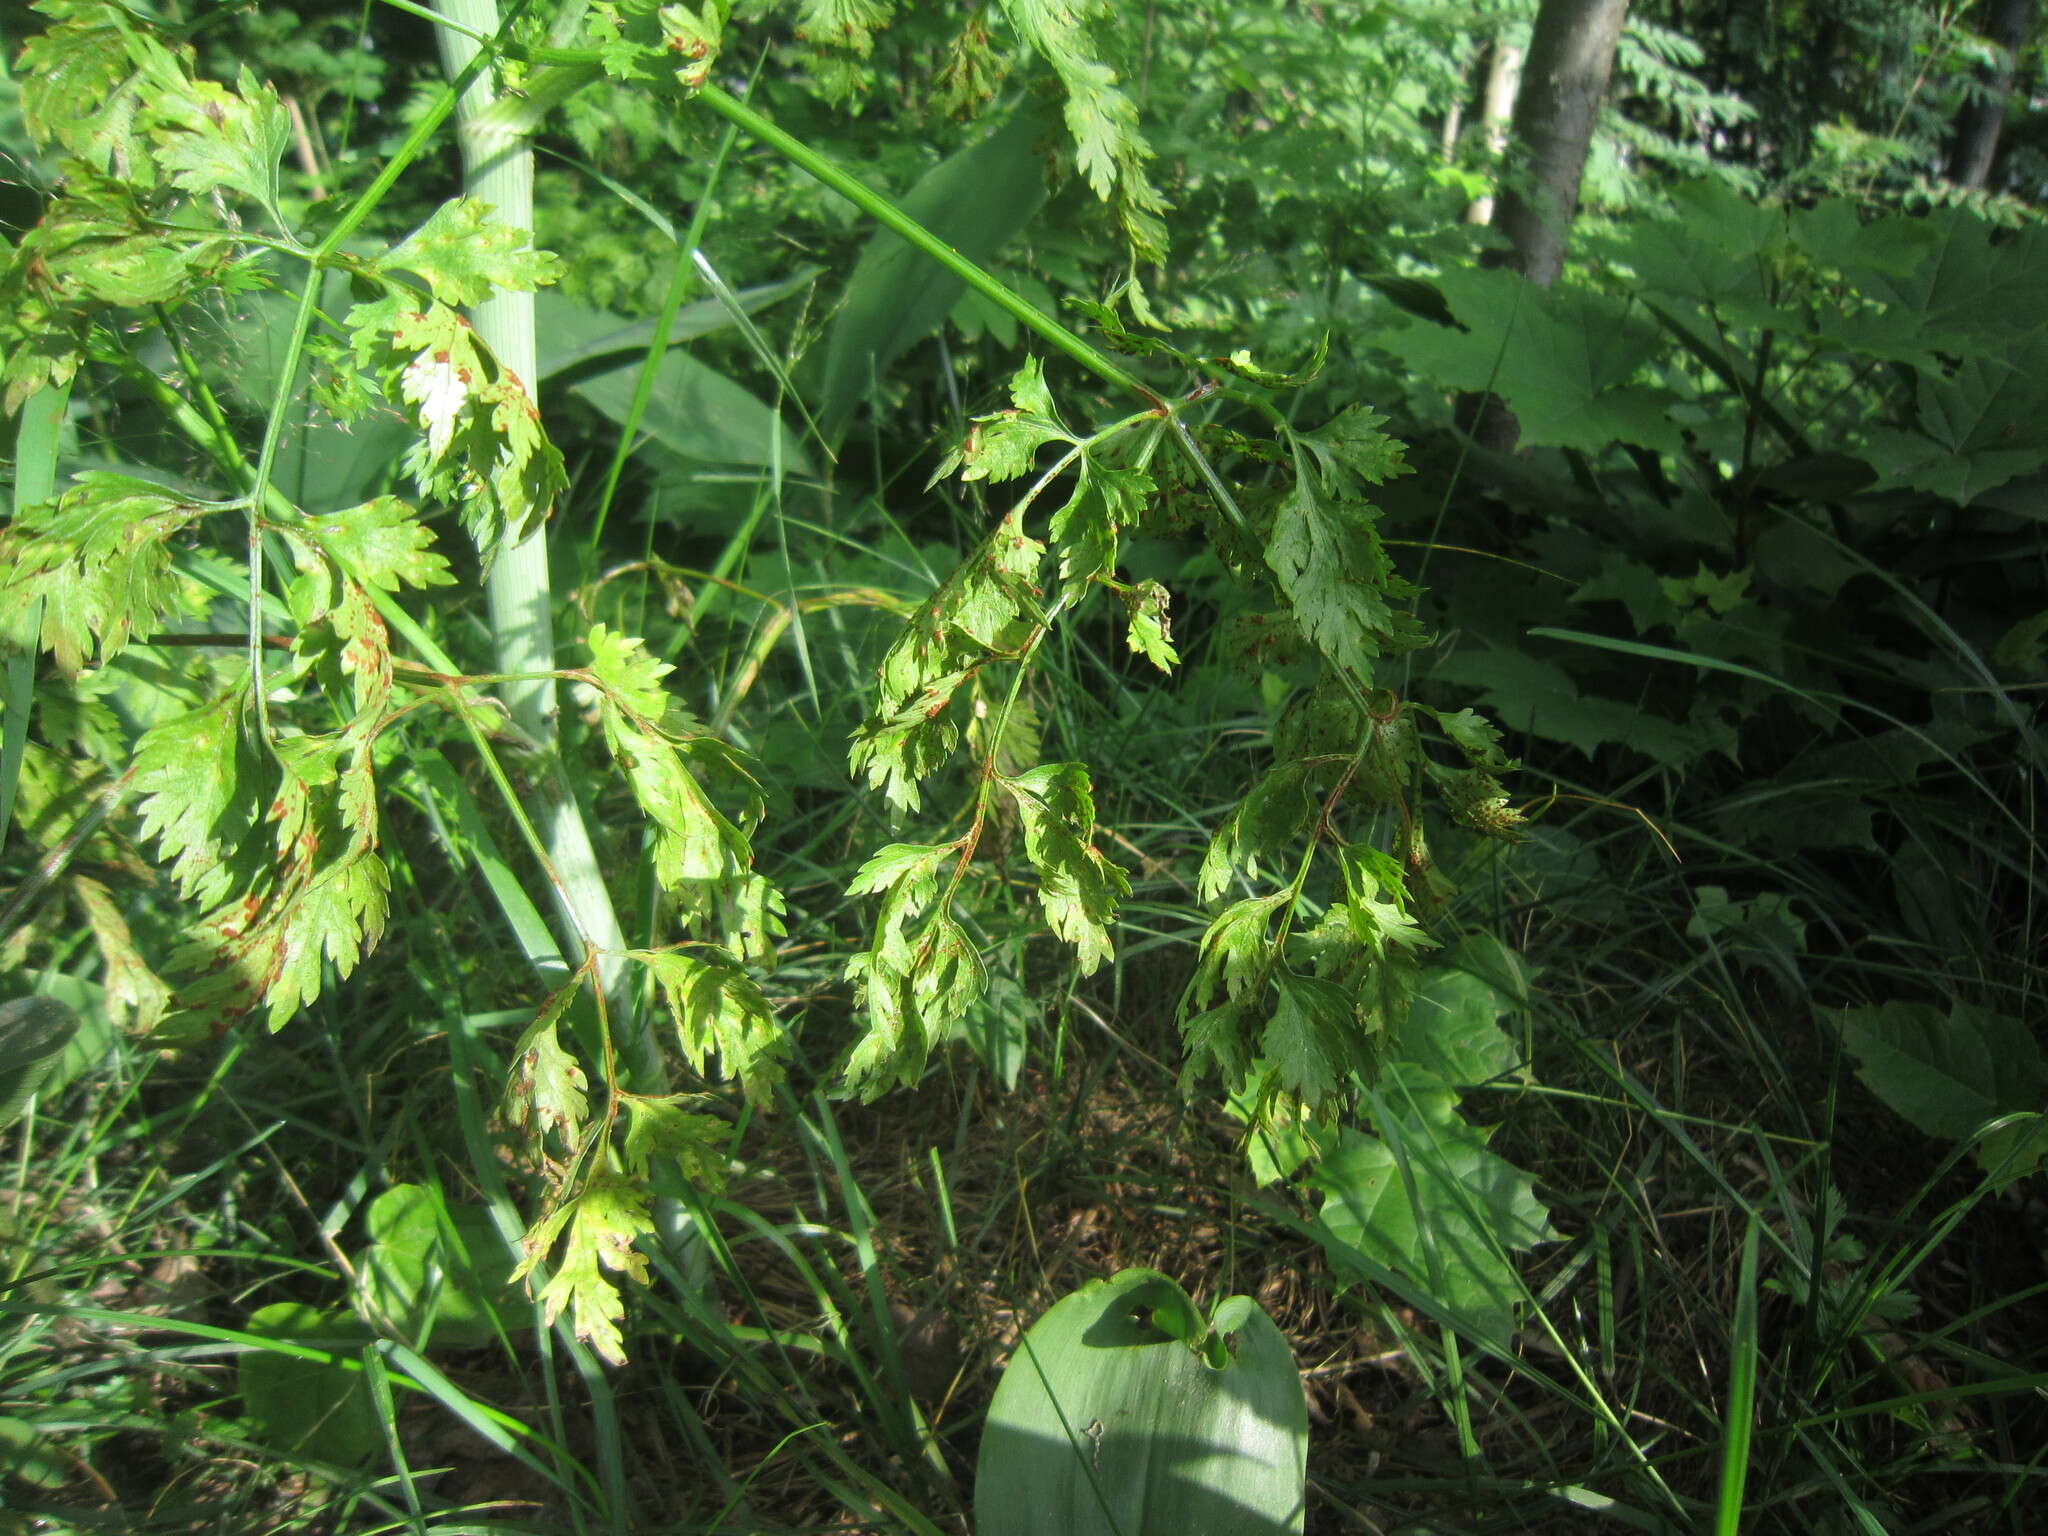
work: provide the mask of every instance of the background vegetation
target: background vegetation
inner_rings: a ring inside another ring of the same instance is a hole
[[[11,1117],[0,1308],[0,1530],[153,1531],[995,1531],[974,1490],[992,1395],[1025,1327],[1086,1282],[1142,1265],[1196,1301],[1252,1296],[1290,1347],[1308,1404],[1306,1504],[1219,1530],[2030,1531],[2047,1496],[2040,690],[2048,676],[2048,271],[2041,20],[2029,2],[1158,4],[308,5],[46,1],[9,17],[0,111],[0,372],[13,447],[0,614],[8,671],[0,740],[0,1103]],[[1584,55],[1578,139],[1553,68]]]

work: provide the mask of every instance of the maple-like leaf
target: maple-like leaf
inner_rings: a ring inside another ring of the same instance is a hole
[[[527,291],[558,280],[561,265],[555,254],[531,247],[529,232],[495,219],[491,206],[467,195],[447,201],[379,262],[385,270],[408,270],[426,279],[436,301],[452,307],[475,306],[496,290]]]
[[[1431,1073],[1411,1063],[1394,1062],[1381,1082],[1374,1120],[1377,1137],[1345,1128],[1337,1150],[1310,1175],[1309,1184],[1324,1195],[1320,1216],[1337,1243],[1330,1252],[1341,1267],[1352,1249],[1427,1289],[1460,1329],[1509,1349],[1528,1291],[1515,1272],[1510,1255],[1558,1239],[1547,1209],[1535,1195],[1533,1178],[1486,1148],[1489,1131],[1472,1126],[1457,1113],[1457,1096]]]

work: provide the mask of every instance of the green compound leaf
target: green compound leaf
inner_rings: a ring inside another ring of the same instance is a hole
[[[1088,582],[1113,576],[1118,558],[1121,532],[1139,521],[1156,488],[1142,468],[1109,466],[1093,456],[1085,456],[1074,495],[1049,521],[1048,532],[1059,557],[1060,574],[1070,596],[1077,598]]]
[[[381,858],[373,853],[354,853],[313,873],[303,889],[286,907],[274,945],[275,959],[269,970],[263,996],[269,1008],[268,1027],[274,1031],[281,1028],[299,1008],[317,999],[324,987],[323,963],[344,981],[381,935],[388,912],[389,874]]]
[[[1340,1088],[1351,1073],[1369,1067],[1369,1061],[1358,1045],[1361,1036],[1349,991],[1329,981],[1302,975],[1282,967],[1272,973],[1277,1001],[1262,1036],[1263,1051],[1273,1065],[1273,1084],[1311,1109]]]
[[[1113,955],[1108,928],[1122,899],[1130,893],[1126,874],[1093,847],[1094,809],[1090,783],[1082,764],[1045,764],[1016,777],[999,780],[1002,788],[1012,796],[1021,817],[1027,855],[1039,875],[1039,896],[1053,932],[1076,947],[1079,973],[1089,975]]]
[[[865,864],[849,887],[849,895],[882,894],[871,948],[849,959],[846,969],[866,1031],[841,1067],[844,1087],[870,1100],[891,1085],[915,1083],[930,1049],[986,993],[987,973],[976,949],[960,926],[945,912],[924,915],[937,893],[939,868],[959,856],[959,845],[897,845],[887,846]]]
[[[432,548],[433,535],[420,518],[416,509],[397,497],[382,496],[353,507],[311,519],[291,531],[302,534],[355,580],[390,593],[406,586],[424,588],[454,583],[447,559]]]
[[[352,307],[346,321],[358,365],[374,370],[388,396],[407,405],[421,436],[409,447],[403,464],[424,498],[456,504],[471,535],[488,554],[507,536],[521,536],[545,519],[566,482],[561,456],[542,430],[538,411],[524,383],[501,369],[460,314],[438,301],[417,309],[410,300],[394,295]]]
[[[26,38],[13,77],[20,82],[21,113],[30,138],[41,147],[55,143],[80,161],[91,165],[126,164],[133,168],[140,185],[147,186],[154,165],[135,140],[140,81],[135,68],[137,52],[147,45],[122,7],[105,0],[84,0],[80,3],[45,5],[39,8],[56,19],[51,26]]]
[[[698,1101],[682,1095],[651,1097],[630,1094],[620,1096],[627,1111],[627,1127],[619,1147],[628,1175],[644,1179],[654,1161],[673,1161],[694,1188],[714,1193],[723,1187],[727,1147],[732,1138],[732,1127],[717,1115],[693,1111],[687,1106]]]
[[[716,1052],[726,1077],[740,1081],[751,1104],[764,1104],[782,1079],[789,1044],[759,983],[716,950],[703,951],[707,958],[677,950],[631,950],[627,956],[645,965],[657,982],[677,1032],[684,1055],[701,1076],[709,1056]]]
[[[956,696],[986,663],[1014,653],[1028,639],[1039,617],[1037,575],[1046,547],[1023,533],[1019,514],[1011,512],[976,550],[912,615],[882,662],[875,708],[855,734],[850,764],[900,809],[915,811],[921,804],[920,782],[948,761],[961,736]]]
[[[1116,73],[1097,58],[1087,24],[1096,7],[1063,0],[1001,0],[1002,8],[1019,35],[1052,67],[1067,95],[1064,118],[1075,145],[1076,164],[1097,198],[1114,206],[1136,263],[1163,262],[1167,242],[1162,216],[1167,205],[1146,174],[1145,166],[1153,151],[1139,130],[1137,105],[1118,86]]]
[[[389,252],[379,264],[386,270],[408,270],[425,279],[438,303],[459,309],[480,303],[496,290],[529,291],[557,280],[561,264],[553,253],[532,248],[528,232],[497,220],[489,205],[464,195],[443,203],[426,221]]]
[[[104,663],[132,640],[145,640],[159,628],[181,589],[172,573],[170,540],[198,520],[224,508],[170,495],[159,485],[108,472],[83,473],[57,502],[27,507],[0,535],[0,636],[21,649],[48,648],[66,673],[76,673],[91,656]],[[30,628],[40,602],[40,629]]]
[[[580,1140],[588,1114],[587,1078],[580,1063],[560,1043],[558,1026],[581,987],[577,978],[553,993],[514,1046],[506,1112],[511,1121],[535,1136],[554,1129],[565,1145],[573,1146]]]
[[[1308,1423],[1301,1382],[1286,1338],[1250,1297],[1234,1296],[1222,1301],[1206,1321],[1178,1284],[1156,1271],[1133,1269],[1088,1284],[1055,1305],[1021,1338],[990,1405],[976,1469],[976,1526],[983,1536],[1196,1536],[1279,1536],[1303,1530]]]
[[[599,623],[586,636],[593,658],[584,675],[598,689],[600,720],[609,751],[626,772],[637,801],[654,826],[654,869],[662,888],[693,901],[692,911],[707,916],[722,894],[737,897],[750,879],[751,845],[743,828],[717,809],[697,772],[713,774],[742,793],[741,820],[751,826],[763,810],[760,787],[736,750],[705,734],[674,700],[661,681],[674,669],[654,659],[638,639],[620,635]]]
[[[1127,619],[1127,643],[1130,651],[1142,655],[1162,672],[1169,672],[1179,664],[1180,658],[1171,641],[1169,613],[1170,595],[1157,580],[1147,580],[1119,589],[1117,595],[1125,606]]]
[[[997,483],[1022,476],[1031,470],[1038,449],[1049,442],[1079,442],[1058,420],[1037,358],[1028,358],[1010,382],[1012,409],[976,417],[965,441],[946,456],[928,484],[936,484],[958,469],[962,481],[986,480]]]
[[[1320,1215],[1335,1241],[1328,1244],[1333,1261],[1345,1267],[1350,1249],[1405,1278],[1430,1295],[1457,1330],[1508,1348],[1527,1294],[1510,1256],[1557,1238],[1546,1207],[1534,1196],[1534,1179],[1486,1149],[1487,1132],[1468,1125],[1456,1112],[1457,1095],[1426,1070],[1405,1062],[1390,1063],[1374,1100],[1377,1137],[1346,1129],[1338,1149],[1308,1179],[1325,1196]]]
[[[231,876],[226,864],[255,825],[251,810],[263,787],[263,768],[244,732],[243,716],[249,702],[247,687],[237,685],[195,711],[170,719],[144,733],[137,744],[135,782],[143,837],[155,840],[183,897],[209,906],[224,898]]]
[[[1378,510],[1353,492],[1360,478],[1384,479],[1398,467],[1398,451],[1376,430],[1380,419],[1367,413],[1348,413],[1319,433],[1294,436],[1295,484],[1279,503],[1264,554],[1265,562],[1290,605],[1300,631],[1330,663],[1365,688],[1371,685],[1373,662],[1380,656],[1410,650],[1424,642],[1420,626],[1405,606],[1417,591],[1396,574],[1377,533]]]
[[[649,1193],[643,1184],[611,1169],[599,1169],[577,1193],[552,1210],[528,1232],[522,1243],[525,1256],[511,1275],[522,1280],[561,1246],[554,1273],[537,1295],[549,1327],[567,1310],[575,1335],[615,1366],[625,1362],[620,1324],[624,1316],[624,1300],[611,1275],[643,1285],[647,1281],[647,1260],[633,1248],[636,1240],[657,1231],[648,1212]]]
[[[151,44],[145,69],[150,135],[159,166],[174,185],[191,195],[230,190],[268,210],[276,210],[278,165],[291,142],[289,115],[275,92],[260,84],[250,71],[243,68],[233,91],[211,81],[191,79],[182,65],[169,54]]]

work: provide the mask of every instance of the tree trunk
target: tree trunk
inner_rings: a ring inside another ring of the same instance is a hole
[[[1571,220],[1576,211],[1585,159],[1606,93],[1629,0],[1541,0],[1513,116],[1513,136],[1525,153],[1520,175],[1507,183],[1500,198],[1496,224],[1510,242],[1508,249],[1487,253],[1487,265],[1508,265],[1540,287],[1549,287],[1562,269]],[[1483,447],[1499,452],[1512,452],[1520,428],[1499,397],[1488,395],[1460,400],[1457,416]]]
[[[1523,177],[1503,191],[1498,224],[1512,244],[1512,265],[1537,286],[1549,287],[1562,268],[1570,223],[1577,207],[1584,162],[1607,88],[1629,0],[1543,0],[1533,28],[1528,59],[1513,118],[1514,136],[1527,152]]]
[[[2032,18],[2033,0],[1989,0],[1983,19],[1987,24],[1983,34],[2001,49],[1997,63],[1983,70],[1980,77],[1981,94],[1970,97],[1958,115],[1955,139],[1946,173],[1952,184],[1976,190],[1985,187],[1996,153],[2007,104],[2015,82],[2018,53]]]
[[[1519,89],[1523,60],[1522,48],[1501,36],[1493,44],[1480,113],[1486,153],[1497,163],[1506,150],[1510,121]],[[1466,211],[1465,222],[1474,225],[1488,225],[1493,219],[1496,201],[1494,194],[1488,192],[1473,200]]]

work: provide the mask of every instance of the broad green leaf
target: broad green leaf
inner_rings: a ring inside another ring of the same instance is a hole
[[[459,1348],[487,1344],[499,1336],[502,1310],[515,1303],[509,1287],[514,1258],[487,1212],[479,1207],[447,1204],[437,1191],[413,1183],[392,1184],[371,1204],[364,1219],[369,1241],[357,1268],[370,1304],[417,1345],[432,1343]]]
[[[1415,993],[1396,1032],[1389,1053],[1424,1068],[1451,1085],[1481,1084],[1515,1076],[1522,1071],[1522,1052],[1498,1022],[1515,1004],[1481,976],[1460,969],[1444,968],[1429,973]]]
[[[785,472],[800,475],[814,473],[815,463],[796,434],[784,423],[779,413],[742,385],[690,354],[677,352],[667,355],[658,367],[647,402],[637,421],[637,430],[661,448],[687,461],[765,466],[779,462]],[[571,391],[613,423],[622,426],[628,421],[637,387],[638,367],[616,369],[577,381]]]
[[[827,441],[837,443],[857,409],[906,349],[938,328],[963,291],[963,281],[894,234],[883,229],[872,236],[853,269],[827,337],[819,389],[818,423]],[[984,266],[1028,224],[1045,197],[1044,171],[1035,148],[1045,126],[1030,112],[1018,112],[988,135],[936,165],[900,201],[901,210],[966,258]]]
[[[1884,477],[1877,489],[1906,486],[1936,494],[1963,507],[2014,478],[2040,468],[2048,457],[2048,345],[2038,335],[2026,346],[2011,349],[2003,356],[1967,356],[1948,374],[1932,366],[1917,373],[1916,431],[1877,428],[1869,434],[1863,451]]]
[[[358,1467],[386,1447],[382,1427],[365,1376],[339,1365],[255,1348],[244,1351],[236,1362],[239,1390],[257,1439],[282,1455],[309,1458],[339,1467]],[[250,1316],[244,1328],[253,1336],[324,1349],[337,1354],[354,1356],[371,1339],[368,1329],[350,1312],[325,1312],[303,1303],[283,1302],[263,1307]]]
[[[1303,1530],[1308,1423],[1301,1382],[1286,1339],[1249,1296],[1221,1301],[1206,1323],[1181,1287],[1155,1270],[1129,1270],[1091,1283],[1056,1304],[1020,1339],[990,1405],[976,1466],[976,1527],[982,1536],[1240,1536],[1277,1536]]]
[[[1882,1005],[1820,1010],[1841,1031],[1845,1045],[1859,1059],[1858,1076],[1883,1102],[1927,1135],[1953,1141],[1972,1137],[1987,1121],[2015,1111],[2039,1111],[2048,1075],[2040,1047],[2024,1020],[1967,1003],[1954,1003],[1946,1013],[1933,1005],[1895,1000]],[[2037,1167],[2048,1152],[2048,1133],[2022,1125],[1979,1145],[1976,1156],[1987,1169],[1996,1168],[2017,1150],[2018,1157],[2006,1175],[2013,1178]]]
[[[1491,390],[1505,400],[1517,419],[1522,446],[1552,445],[1599,452],[1620,441],[1678,455],[1684,451],[1680,425],[1669,409],[1676,398],[1665,388],[1640,381],[1663,345],[1657,327],[1628,303],[1581,289],[1541,290],[1510,270],[1472,268],[1449,269],[1437,281],[1461,329],[1414,322],[1376,336],[1374,341],[1441,385],[1464,391]]]
[[[1391,1062],[1375,1100],[1377,1137],[1347,1130],[1337,1152],[1318,1167],[1309,1182],[1324,1194],[1320,1217],[1337,1240],[1330,1256],[1341,1268],[1347,1245],[1429,1292],[1457,1329],[1508,1348],[1526,1292],[1510,1256],[1556,1238],[1546,1207],[1535,1197],[1533,1178],[1485,1149],[1486,1135],[1456,1114],[1457,1096],[1424,1068]]]
[[[79,1018],[70,1008],[48,997],[27,997],[0,1004],[0,1131],[10,1127],[54,1072],[67,1047],[78,1032]]]
[[[535,294],[539,382],[563,388],[591,377],[624,369],[636,372],[654,338],[658,324],[653,317],[631,320],[581,304],[551,289]],[[670,349],[734,324],[733,315],[723,298],[711,298],[678,307],[665,328]],[[730,294],[740,312],[750,316],[809,286],[820,269],[806,266],[775,282],[746,287]]]

